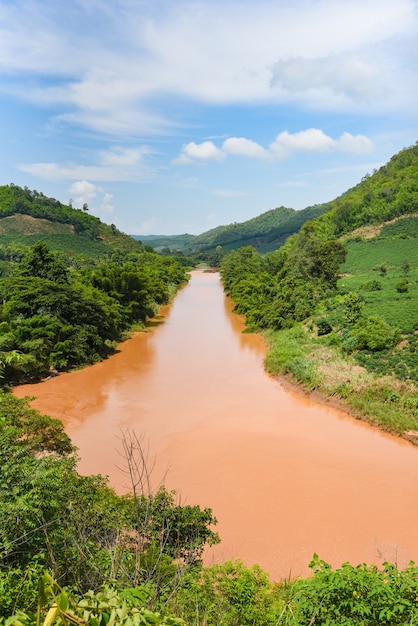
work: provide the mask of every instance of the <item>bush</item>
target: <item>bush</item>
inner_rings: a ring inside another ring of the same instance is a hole
[[[398,293],[407,293],[409,288],[409,284],[407,279],[404,279],[397,283],[396,288]]]
[[[332,331],[332,327],[329,322],[325,319],[320,319],[322,320],[318,320],[317,324],[318,332],[318,336],[328,335]]]
[[[352,332],[351,337],[355,339],[357,349],[367,349],[373,351],[378,351],[393,347],[400,336],[399,330],[393,328],[378,316],[372,316],[364,320],[358,321]]]

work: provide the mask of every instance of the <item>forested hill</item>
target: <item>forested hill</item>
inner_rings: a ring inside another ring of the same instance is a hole
[[[280,247],[288,237],[298,231],[304,222],[317,216],[326,210],[326,205],[318,205],[299,211],[285,207],[280,207],[267,211],[256,217],[241,223],[235,223],[214,228],[192,239],[186,247],[187,252],[205,252],[214,251],[218,245],[225,250],[236,249],[245,245],[251,245],[261,252],[266,252]]]
[[[223,252],[239,248],[246,245],[251,245],[262,253],[274,250],[282,245],[289,236],[297,232],[306,221],[314,218],[327,210],[328,204],[311,206],[299,211],[282,206],[265,212],[258,216],[243,222],[238,222],[218,226],[197,236],[188,235],[168,236],[135,236],[136,239],[141,239],[144,243],[148,243],[160,251],[167,248],[181,252],[187,255],[200,256],[206,260],[217,263],[221,247]]]
[[[418,142],[413,146],[403,150],[391,158],[389,162],[371,175],[366,175],[358,185],[349,190],[329,204],[332,221],[337,235],[349,233],[362,226],[369,225],[381,224],[400,216],[418,212]]]
[[[88,213],[88,206],[84,204],[84,210],[76,209],[69,205],[65,205],[53,198],[49,198],[41,192],[12,184],[7,186],[0,186],[0,244],[4,247],[11,246],[13,249],[35,244],[41,238],[53,249],[65,252],[71,255],[79,254],[91,258],[96,258],[117,250],[125,252],[138,250],[142,244],[118,230],[114,224],[108,225],[104,223],[98,218]]]

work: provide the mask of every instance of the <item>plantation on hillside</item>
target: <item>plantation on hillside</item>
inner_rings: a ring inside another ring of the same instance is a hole
[[[140,242],[135,241],[129,236],[122,233],[113,225],[106,225],[98,218],[88,213],[88,206],[83,210],[75,209],[69,205],[65,205],[53,198],[48,198],[41,192],[11,184],[7,186],[0,186],[0,245],[3,249],[13,242],[17,245],[27,246],[32,245],[41,239],[47,238],[52,249],[70,252],[74,255],[81,254],[88,258],[102,256],[118,250],[125,252],[136,252],[141,246]]]

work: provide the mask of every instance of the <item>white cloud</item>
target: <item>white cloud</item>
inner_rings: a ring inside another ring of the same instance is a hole
[[[281,60],[274,65],[271,82],[273,89],[278,89],[281,94],[301,98],[312,103],[321,103],[323,107],[333,107],[337,102],[344,103],[355,102],[359,104],[364,104],[381,98],[388,89],[384,82],[385,70],[378,61],[361,57],[357,55],[331,55],[329,57],[312,59],[299,57],[290,59]]]
[[[223,104],[238,103],[252,104],[296,101],[305,106],[339,110],[357,104],[373,110],[389,107],[397,111],[416,107],[416,37],[418,18],[415,0],[296,0],[292,2],[231,0],[226,3],[219,0],[134,2],[107,0],[96,2],[57,3],[52,0],[17,0],[2,5],[0,15],[0,70],[6,78],[0,89],[43,105],[55,105],[57,122],[85,127],[101,133],[136,134],[163,132],[179,126],[166,102],[175,99]]]
[[[136,148],[124,148],[116,146],[106,151],[102,151],[97,154],[96,164],[86,165],[72,162],[62,164],[51,162],[43,162],[24,164],[19,165],[20,170],[43,179],[56,181],[63,180],[72,180],[113,181],[135,181],[148,179],[154,175],[152,169],[144,163],[144,156],[149,154],[149,149],[143,146]]]
[[[373,151],[373,144],[370,139],[363,135],[351,135],[350,133],[344,132],[339,138],[335,140],[325,134],[322,130],[312,128],[292,134],[285,131],[279,134],[270,146],[271,153],[276,153],[282,157],[289,153],[298,151],[311,152],[324,152],[332,150],[338,150],[342,152],[347,152],[363,154]]]
[[[354,136],[349,133],[345,132],[341,136],[338,141],[338,147],[341,151],[346,152],[350,152],[360,154],[365,154],[369,153],[373,151],[373,144],[370,139],[363,135],[358,135]]]
[[[183,146],[181,153],[174,161],[175,164],[186,164],[198,161],[207,161],[214,160],[218,161],[223,159],[225,155],[212,141],[205,141],[199,144],[191,142]]]
[[[334,150],[349,153],[365,154],[371,152],[374,147],[372,141],[364,135],[355,135],[345,132],[337,139],[332,138],[319,129],[312,128],[291,134],[287,131],[280,132],[267,149],[250,139],[232,137],[224,141],[220,149],[212,142],[205,142],[198,144],[192,142],[183,147],[182,152],[172,163],[180,165],[212,160],[220,161],[228,155],[239,155],[259,159],[284,159],[296,152],[310,152],[321,153]]]
[[[85,180],[81,181],[74,182],[68,190],[69,196],[74,196],[75,204],[82,205],[89,202],[96,197],[98,192],[98,188],[90,182]]]
[[[149,153],[149,149],[144,146],[137,148],[125,148],[117,146],[105,151],[99,152],[99,159],[102,164],[106,166],[114,166],[118,167],[135,166],[140,163],[143,156]]]
[[[103,197],[102,201],[99,207],[100,211],[107,214],[112,212],[114,210],[114,206],[111,202],[113,198],[113,194],[107,193],[105,193]]]
[[[304,151],[323,152],[333,148],[336,142],[330,137],[325,134],[322,130],[312,128],[292,134],[291,134],[286,131],[281,132],[270,146],[270,150],[274,153],[278,153],[281,157],[284,153],[296,151]]]
[[[232,137],[225,140],[222,146],[223,151],[229,154],[241,155],[250,157],[261,158],[268,156],[267,151],[261,146],[257,143],[249,139]]]

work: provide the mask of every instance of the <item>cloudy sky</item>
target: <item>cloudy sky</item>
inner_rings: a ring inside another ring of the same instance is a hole
[[[418,2],[409,0],[0,0],[0,184],[18,183],[79,207],[87,201],[91,213],[131,234],[198,234],[216,225],[245,220],[282,205],[298,209],[333,199],[418,139]]]

